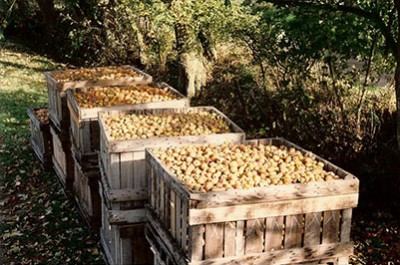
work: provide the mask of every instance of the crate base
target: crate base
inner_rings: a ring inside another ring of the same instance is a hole
[[[239,264],[246,265],[262,265],[266,264],[270,265],[285,264],[330,264],[341,265],[348,264],[349,256],[353,254],[354,242],[322,244],[311,246],[278,250],[232,257],[206,259],[195,261],[190,261],[180,250],[168,232],[166,232],[151,209],[147,209],[148,224],[146,230],[146,237],[153,248],[157,248],[155,254],[159,259],[159,264],[200,265],[208,265],[212,264],[219,265]]]
[[[107,238],[106,228],[100,228],[100,241],[103,252],[108,264],[111,265],[138,264],[136,265],[153,264],[153,254],[147,241],[144,234],[145,227],[145,223],[137,223],[139,224],[123,225],[119,226],[115,225],[110,226],[111,230],[111,238]]]
[[[73,179],[69,178],[68,177],[63,171],[56,158],[53,155],[52,160],[53,164],[53,168],[56,174],[58,180],[65,192],[73,192]]]
[[[34,152],[36,156],[40,162],[40,165],[43,170],[47,172],[52,172],[53,168],[52,159],[52,153],[47,153],[43,154],[40,150],[37,143],[32,139],[31,140],[31,145]]]
[[[74,163],[75,167],[75,176],[73,184],[75,199],[81,214],[89,227],[98,235],[101,222],[101,198],[99,194],[99,175],[100,173],[98,169],[92,168],[88,169],[82,168],[80,163],[75,159]]]

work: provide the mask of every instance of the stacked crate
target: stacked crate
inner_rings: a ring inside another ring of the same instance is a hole
[[[50,128],[53,144],[53,152],[52,161],[54,170],[61,184],[66,190],[71,191],[74,177],[74,167],[71,149],[71,144],[69,134],[69,114],[66,102],[66,90],[72,87],[70,83],[65,83],[58,80],[53,77],[53,72],[46,72],[45,77],[47,82],[48,98],[48,106],[49,116],[51,123],[51,128]]]
[[[31,136],[30,139],[31,145],[37,157],[41,163],[42,168],[46,171],[50,171],[52,167],[52,136],[50,130],[50,124],[48,118],[48,111],[47,107],[41,107],[37,108],[32,108],[28,109],[27,113],[30,119]],[[38,115],[42,115],[44,117],[39,117]]]
[[[99,113],[100,133],[100,166],[102,173],[102,181],[101,194],[103,198],[101,238],[102,244],[112,264],[151,264],[153,260],[148,246],[144,260],[138,261],[136,255],[134,248],[135,240],[123,240],[120,235],[125,224],[130,223],[138,229],[140,236],[144,233],[145,222],[147,221],[145,206],[148,202],[148,181],[145,163],[145,148],[152,147],[178,146],[193,143],[209,143],[240,142],[245,138],[242,130],[219,111],[211,107],[200,107],[196,108],[174,109],[155,109],[124,111],[111,111]],[[229,126],[230,132],[221,134],[165,137],[158,137],[142,139],[113,140],[110,136],[110,131],[104,121],[106,116],[115,115],[128,115],[132,114],[147,115],[153,115],[169,113],[181,113],[186,114],[190,112],[206,111],[215,114],[219,120],[226,122]]]
[[[155,253],[154,264],[219,264],[348,264],[348,259],[353,251],[353,245],[350,241],[350,230],[352,210],[358,203],[359,182],[356,177],[317,156],[311,154],[316,160],[324,163],[326,169],[336,174],[340,179],[283,185],[271,185],[266,187],[220,191],[198,192],[190,190],[175,177],[154,154],[152,150],[146,149],[146,159],[150,181],[150,202],[148,213],[149,224],[146,235]],[[281,138],[248,141],[244,144],[268,144],[292,147],[306,154],[305,150]]]
[[[101,208],[101,198],[99,192],[99,187],[100,173],[98,163],[98,154],[100,146],[100,135],[98,120],[98,113],[102,111],[111,110],[121,110],[170,107],[174,106],[181,107],[187,107],[190,102],[174,89],[166,84],[146,84],[151,78],[149,77],[144,80],[139,80],[128,87],[94,87],[78,89],[74,91],[68,91],[68,106],[71,117],[71,136],[75,161],[75,176],[74,189],[77,201],[83,214],[90,223],[96,229],[98,223],[100,226]],[[159,90],[177,97],[174,100],[149,102],[140,104],[124,105],[122,102],[112,106],[101,106],[81,107],[74,96],[75,93],[85,94],[100,89],[107,91],[121,88],[130,90],[135,85],[145,85],[149,88]]]

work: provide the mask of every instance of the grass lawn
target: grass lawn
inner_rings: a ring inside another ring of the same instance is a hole
[[[55,69],[58,65],[50,60],[31,53],[22,47],[9,43],[0,43],[0,243],[0,265],[2,260],[5,264],[67,264],[104,264],[97,239],[84,224],[75,206],[73,199],[65,196],[53,172],[49,174],[42,171],[33,151],[30,146],[30,134],[29,119],[26,112],[28,108],[47,105],[47,90],[43,74],[47,70]]]

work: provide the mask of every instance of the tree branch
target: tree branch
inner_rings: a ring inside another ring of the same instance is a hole
[[[353,14],[366,19],[370,21],[374,24],[376,28],[380,30],[385,38],[389,48],[396,57],[400,55],[398,50],[396,41],[391,34],[391,30],[390,25],[386,25],[378,13],[365,10],[359,7],[344,5],[324,3],[315,3],[317,2],[302,0],[304,1],[290,0],[258,0],[261,2],[268,2],[274,4],[278,6],[289,6],[310,7],[322,9],[329,11],[348,13]]]

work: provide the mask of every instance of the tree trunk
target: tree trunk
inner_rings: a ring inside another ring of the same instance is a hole
[[[55,9],[53,0],[37,0],[38,5],[43,18],[44,27],[46,32],[45,32],[47,36],[50,36],[55,25],[57,21],[57,13]]]
[[[190,98],[196,96],[196,95],[206,83],[207,77],[207,69],[205,63],[205,59],[203,56],[203,50],[199,40],[198,41],[197,34],[187,25],[182,23],[176,22],[175,28],[175,32],[177,47],[179,64],[178,65],[178,88],[182,91],[186,91],[186,95]],[[177,6],[175,12],[183,12],[179,6],[185,3],[181,0],[176,0],[172,3]],[[181,13],[179,15],[185,16],[187,14]]]
[[[400,148],[400,46],[400,0],[395,0],[395,5],[397,12],[397,41],[396,50],[393,51],[396,62],[395,79],[395,86],[396,104],[396,108],[397,136],[397,143],[399,150]]]

